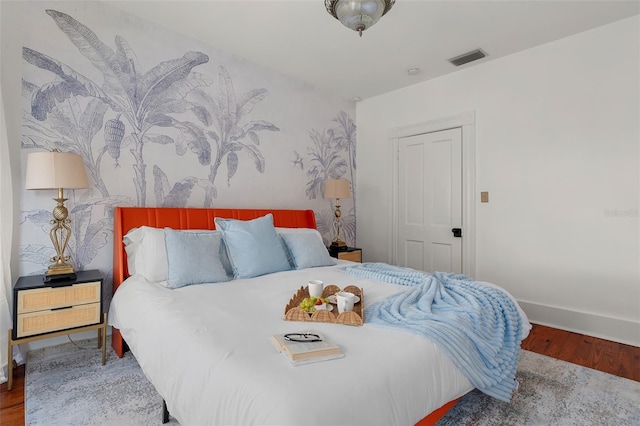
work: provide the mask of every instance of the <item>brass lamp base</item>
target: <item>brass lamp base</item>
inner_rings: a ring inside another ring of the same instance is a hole
[[[330,246],[331,251],[332,250],[339,251],[346,251],[348,248],[347,244],[343,241],[338,239],[338,240],[333,241]]]
[[[54,225],[50,231],[50,238],[56,251],[56,255],[49,260],[54,263],[49,266],[44,278],[44,282],[61,281],[76,278],[73,267],[65,261],[70,260],[70,256],[64,254],[70,238],[71,230],[69,226],[68,211],[63,203],[68,199],[64,198],[63,188],[59,188],[58,193],[57,204],[52,213],[54,219],[50,222]]]
[[[50,265],[44,277],[43,281],[46,282],[74,279],[77,277],[72,266],[65,263],[62,264],[56,264]]]
[[[74,271],[73,267],[71,265],[65,264],[52,264],[54,265],[50,265],[46,273],[47,276],[52,275],[66,274],[73,273]]]

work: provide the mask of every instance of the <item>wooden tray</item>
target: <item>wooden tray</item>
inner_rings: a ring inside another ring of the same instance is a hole
[[[303,299],[309,297],[308,287],[301,287],[292,297],[285,308],[284,319],[289,321],[322,322],[335,323],[347,325],[360,326],[364,324],[364,305],[363,290],[353,285],[348,285],[342,290],[337,286],[332,284],[324,287],[322,297],[326,298],[341,291],[351,292],[360,298],[360,301],[354,305],[353,311],[344,312],[340,314],[337,313],[337,308],[336,304],[332,304],[334,309],[331,312],[327,310],[318,310],[311,315],[298,306]]]

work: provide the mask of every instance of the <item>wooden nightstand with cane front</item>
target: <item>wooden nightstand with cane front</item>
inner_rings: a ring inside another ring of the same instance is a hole
[[[102,295],[103,275],[97,270],[77,271],[75,279],[44,282],[43,275],[21,276],[14,287],[13,318],[13,329],[8,332],[8,391],[12,388],[13,375],[12,354],[14,345],[90,330],[98,330],[98,348],[102,348],[102,365],[106,364],[106,332],[107,320],[106,313],[102,313]]]
[[[339,250],[335,250],[328,248],[330,256],[340,259],[347,260],[355,262],[362,262],[362,249],[358,248],[350,247],[345,248],[347,249]]]

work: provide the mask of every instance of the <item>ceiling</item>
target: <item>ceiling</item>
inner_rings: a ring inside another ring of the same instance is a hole
[[[361,38],[326,12],[323,0],[260,0],[146,1],[114,1],[113,6],[142,18],[280,72],[299,79],[348,99],[357,97],[364,99],[453,72],[628,17],[640,14],[640,1],[561,1],[521,0],[499,1],[464,1],[398,0],[391,10],[374,26],[364,32]],[[489,56],[456,68],[446,60],[481,47]],[[407,70],[414,67],[421,69],[417,75],[409,76]]]

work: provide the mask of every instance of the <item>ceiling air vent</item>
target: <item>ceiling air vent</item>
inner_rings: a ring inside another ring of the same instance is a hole
[[[449,62],[456,66],[460,66],[467,63],[480,59],[487,56],[481,49],[477,49],[470,52],[465,53],[456,57],[449,59]]]

